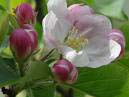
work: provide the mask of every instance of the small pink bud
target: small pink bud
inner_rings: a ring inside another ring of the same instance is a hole
[[[112,29],[112,31],[109,35],[109,38],[115,41],[119,44],[121,45],[121,51],[120,56],[124,54],[125,48],[125,39],[123,34],[120,30],[116,29]]]
[[[22,26],[27,23],[34,23],[36,14],[30,5],[26,3],[22,3],[21,5],[17,6],[17,7],[14,12],[16,15],[18,22],[20,25],[21,26]]]
[[[10,42],[10,47],[13,53],[18,61],[20,60],[23,61],[29,56],[30,56],[33,51],[37,48],[37,43],[38,45],[37,40],[37,36],[36,32],[32,31],[34,30],[31,31],[30,29],[26,29],[20,28],[21,29],[17,29],[13,32],[12,33],[9,40]]]
[[[53,65],[52,70],[53,74],[55,75],[58,80],[71,84],[75,82],[77,80],[78,72],[76,67],[74,67],[76,66],[72,64],[72,63],[65,59],[62,59],[60,60]]]

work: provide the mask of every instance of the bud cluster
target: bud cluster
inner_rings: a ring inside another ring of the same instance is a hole
[[[35,16],[35,13],[31,6],[28,4],[24,3],[20,5],[15,9],[15,13],[19,26],[20,24],[20,28],[14,29],[14,30],[11,34],[9,39],[10,43],[10,47],[15,57],[18,61],[23,61],[29,57],[37,48],[38,44],[37,32],[36,32],[31,24],[34,20]]]

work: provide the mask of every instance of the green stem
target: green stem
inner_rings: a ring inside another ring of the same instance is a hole
[[[55,49],[53,49],[49,52],[47,53],[49,54],[47,54],[40,59],[41,61],[45,61],[53,52]]]
[[[60,86],[58,85],[56,88],[57,92],[61,94],[62,97],[74,97],[73,90],[72,88],[67,89],[69,90],[65,90]]]

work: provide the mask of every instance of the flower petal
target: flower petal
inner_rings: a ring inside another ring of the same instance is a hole
[[[43,26],[44,34],[44,38],[46,45],[47,46],[51,48],[53,47],[57,47],[61,42],[62,44],[64,40],[67,34],[67,33],[69,30],[71,26],[71,24],[66,20],[62,18],[60,19],[57,18],[55,14],[51,11],[52,12],[49,12],[43,20],[42,24]]]
[[[93,15],[93,9],[90,7],[86,5],[83,6],[82,4],[74,4],[68,7],[69,11],[69,18],[68,16],[69,21],[70,21],[74,24],[77,22],[80,17],[80,16],[85,15]]]
[[[110,52],[111,54],[110,55],[105,52],[104,52],[99,55],[90,55],[89,57],[90,61],[88,65],[87,66],[87,67],[96,68],[101,66],[106,65],[110,63],[114,60],[119,56],[121,50],[121,46],[116,42],[112,40],[110,40]]]
[[[86,66],[94,68],[104,65],[108,64],[115,59],[115,57],[113,58],[109,57],[111,56],[110,46],[110,42],[108,38],[109,33],[112,31],[112,27],[110,22],[109,19],[108,20],[105,16],[97,15],[92,15],[90,16],[86,15],[88,16],[83,16],[81,17],[76,25],[80,30],[81,35],[84,35],[88,40],[88,44],[86,46],[87,53],[89,58],[89,64]],[[119,52],[119,49],[118,50]]]
[[[68,12],[66,0],[49,0],[47,6],[48,6],[48,10],[49,12],[52,11],[56,14],[56,16],[60,17],[65,16],[66,16]]]
[[[111,52],[110,59],[115,60],[118,56],[119,58],[120,53],[122,49],[121,50],[121,45],[115,41],[114,40],[110,40],[110,50]]]
[[[63,55],[66,59],[70,61],[77,67],[83,67],[87,66],[87,65],[89,62],[88,55],[87,57],[87,52],[84,50],[83,50],[79,52],[77,52],[71,48],[66,46],[64,46],[60,47],[61,54],[62,52],[63,54]]]

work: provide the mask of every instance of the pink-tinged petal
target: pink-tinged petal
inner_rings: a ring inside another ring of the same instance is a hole
[[[87,66],[87,64],[89,63],[89,59],[86,51],[84,48],[82,51],[76,52],[77,51],[72,49],[72,48],[65,46],[60,46],[60,51],[66,59],[73,63],[76,67],[83,67]]]
[[[59,17],[63,17],[67,16],[68,12],[66,0],[49,0],[47,4],[49,13],[51,11],[53,11],[56,16]]]
[[[109,45],[110,49],[110,54],[109,56],[108,52],[103,52],[100,54],[92,56],[94,55],[91,55],[89,56],[90,60],[89,65],[88,63],[87,67],[95,68],[106,65],[110,64],[110,63],[116,59],[119,55],[121,50],[121,46],[116,42],[112,40],[110,40],[110,47]],[[101,49],[101,50],[105,51],[102,49]]]
[[[86,22],[80,21],[80,25],[84,24],[85,26],[85,30],[83,32],[79,32],[83,35],[88,39],[88,42],[86,46],[87,51],[88,55],[92,54],[94,55],[101,54],[102,51],[103,53],[105,49],[103,48],[108,48],[108,49],[105,50],[110,53],[109,50],[109,42],[108,36],[110,32],[112,29],[110,21],[105,17],[103,16],[95,15],[93,16],[85,16],[85,21],[82,17],[82,21],[83,20]]]
[[[68,8],[69,10],[69,15],[68,19],[74,24],[77,22],[80,17],[80,16],[85,15],[93,15],[93,9],[90,7],[86,5],[82,6],[84,5],[78,4],[74,4],[72,5]]]
[[[75,23],[75,27],[79,29],[78,30],[81,32],[79,33],[84,32],[81,34],[83,34],[89,37],[89,38],[97,35],[102,35],[100,34],[108,36],[107,35],[111,32],[108,32],[112,30],[112,26],[110,21],[107,17],[100,15],[90,15],[92,16],[86,15],[82,15],[84,16],[80,16],[78,21]]]
[[[43,31],[44,30],[43,34],[44,32],[44,37],[45,43],[48,48],[53,48],[58,47],[59,44],[64,42],[65,37],[67,36],[67,32],[68,32],[71,26],[71,24],[69,23],[70,22],[62,18],[60,19],[57,18],[55,14],[51,11],[52,12],[47,13],[49,14],[47,15],[46,16],[43,20],[43,29],[44,27]]]
[[[106,17],[98,15],[94,15],[90,16],[86,15],[88,16],[81,16],[83,17],[79,19],[81,20],[75,25],[80,29],[80,34],[85,36],[88,40],[88,42],[86,46],[86,49],[87,55],[89,59],[89,64],[87,65],[86,63],[85,67],[86,66],[94,68],[104,65],[110,62],[108,60],[110,56],[110,43],[108,37],[109,34],[112,29],[110,21]],[[102,60],[101,63],[100,60]],[[96,62],[97,62],[99,62],[97,64]],[[99,60],[99,61],[96,61],[98,60]],[[99,65],[99,63],[100,62],[100,63]]]

